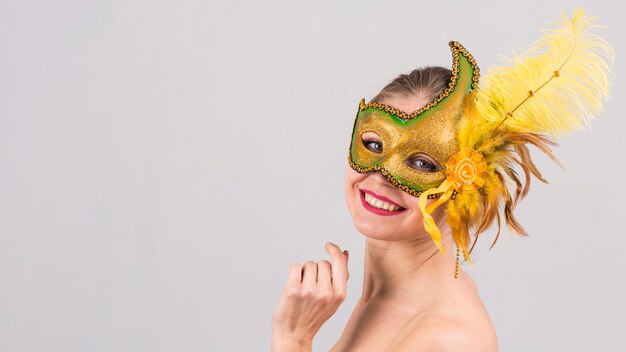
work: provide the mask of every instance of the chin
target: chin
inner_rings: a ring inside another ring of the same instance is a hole
[[[369,238],[378,240],[393,241],[413,239],[408,232],[417,233],[417,228],[413,229],[413,231],[405,231],[400,224],[387,221],[382,221],[380,222],[357,215],[353,217],[353,223],[355,227],[360,233]]]

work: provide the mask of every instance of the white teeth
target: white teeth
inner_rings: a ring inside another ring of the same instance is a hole
[[[365,193],[365,201],[370,205],[377,208],[389,211],[395,211],[399,209],[399,207],[395,205],[388,203],[373,197],[373,196],[367,193]]]

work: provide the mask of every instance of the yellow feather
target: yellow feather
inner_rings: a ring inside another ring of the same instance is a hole
[[[541,36],[526,52],[518,53],[513,52],[511,57],[502,57],[507,65],[490,67],[486,74],[482,76],[482,84],[476,96],[476,110],[491,128],[501,125],[510,130],[522,132],[540,132],[558,136],[587,127],[594,116],[603,110],[603,101],[609,98],[612,75],[609,63],[613,63],[615,54],[611,45],[590,30],[601,27],[593,24],[598,17],[585,15],[583,8],[577,7],[570,19],[562,12],[554,28],[540,30]]]
[[[541,30],[542,36],[524,53],[514,53],[511,58],[503,58],[507,65],[491,67],[483,77],[480,88],[464,99],[462,117],[457,125],[457,137],[460,147],[470,147],[483,154],[488,166],[483,187],[471,192],[462,192],[447,204],[447,221],[451,228],[455,243],[462,251],[465,259],[471,261],[467,248],[470,243],[470,231],[474,231],[475,238],[497,220],[498,232],[490,250],[498,239],[502,215],[508,229],[524,236],[528,235],[514,217],[514,208],[528,193],[531,175],[547,183],[532,161],[527,144],[533,145],[559,164],[550,147],[559,146],[544,134],[559,136],[588,126],[591,120],[602,110],[604,101],[609,98],[612,75],[611,68],[615,55],[610,45],[590,30],[601,26],[593,25],[597,17],[585,16],[583,8],[577,7],[571,19],[562,13],[554,28]],[[516,166],[522,167],[526,182],[521,182]],[[508,181],[513,181],[516,190],[510,193]]]

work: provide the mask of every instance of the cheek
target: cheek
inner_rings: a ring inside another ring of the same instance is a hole
[[[350,209],[355,200],[356,196],[355,197],[357,191],[355,185],[364,180],[367,176],[367,174],[362,174],[357,172],[348,165],[347,165],[345,173],[344,187],[346,200]]]
[[[421,222],[423,219],[422,213],[419,207],[418,198],[404,192],[403,199],[404,203],[411,211],[411,217],[416,221]],[[436,215],[439,210],[440,212],[440,208],[445,208],[445,203],[440,205],[435,211],[435,213],[430,214],[436,218]],[[426,204],[426,208],[437,200],[435,199],[427,199]]]
[[[367,174],[362,174],[357,172],[348,165],[347,165],[345,173],[345,180],[344,184],[346,191],[354,189],[356,183],[361,182],[361,181],[367,177]]]

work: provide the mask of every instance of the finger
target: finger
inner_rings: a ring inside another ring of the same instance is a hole
[[[317,267],[316,263],[310,260],[304,263],[303,270],[302,283],[303,287],[307,287],[310,288],[315,287],[316,283],[317,273]]]
[[[330,262],[326,260],[321,260],[317,262],[317,284],[319,288],[324,289],[332,289],[332,285],[331,280],[332,275],[331,274],[332,266]]]
[[[326,249],[331,256],[332,260],[332,283],[336,293],[340,295],[345,295],[346,289],[346,283],[348,274],[347,265],[347,259],[338,246],[330,242],[327,242]]]
[[[288,285],[299,286],[301,285],[302,277],[302,265],[298,263],[292,263],[290,267],[288,279]]]
[[[349,252],[348,250],[344,250],[343,253],[345,254],[346,260],[347,261],[349,261]],[[347,279],[349,279],[350,275],[349,276],[349,271],[347,271]]]

